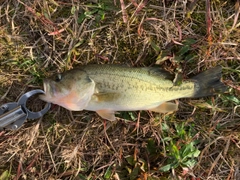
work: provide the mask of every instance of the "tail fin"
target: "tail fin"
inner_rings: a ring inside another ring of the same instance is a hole
[[[192,79],[196,81],[196,90],[193,97],[200,97],[209,96],[213,95],[217,93],[222,93],[226,91],[227,90],[227,86],[226,86],[221,82],[222,68],[221,66],[217,66],[217,67],[207,70],[203,72],[192,78]]]

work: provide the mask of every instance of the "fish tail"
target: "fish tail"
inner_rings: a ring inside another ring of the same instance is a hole
[[[207,70],[199,74],[192,78],[195,82],[196,80],[196,86],[195,91],[193,97],[200,97],[209,96],[213,95],[217,93],[222,93],[226,91],[227,90],[227,86],[226,86],[221,82],[222,72],[222,68],[221,66],[217,66],[217,67]]]

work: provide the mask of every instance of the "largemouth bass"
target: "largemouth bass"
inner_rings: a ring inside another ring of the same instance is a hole
[[[49,79],[44,80],[44,87],[45,95],[41,95],[40,98],[45,101],[55,104],[57,104],[69,110],[76,111],[86,110],[95,111],[104,119],[115,120],[115,111],[124,111],[147,110],[163,113],[174,111],[178,109],[177,105],[169,101],[181,98],[184,98],[210,96],[216,93],[220,93],[226,91],[226,86],[220,81],[222,68],[218,66],[203,72],[189,80],[185,80],[179,85],[174,85],[173,81],[174,76],[164,70],[154,67],[133,68],[116,65],[87,65],[79,68],[70,70]]]

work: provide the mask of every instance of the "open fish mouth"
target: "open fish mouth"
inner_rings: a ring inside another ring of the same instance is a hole
[[[44,79],[43,86],[43,87],[45,94],[40,95],[39,98],[43,100],[48,102],[54,95],[56,91],[55,92],[55,87],[50,81],[46,79],[45,81]]]

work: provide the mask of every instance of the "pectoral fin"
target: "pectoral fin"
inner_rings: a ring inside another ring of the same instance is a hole
[[[166,103],[163,103],[160,105],[154,108],[148,110],[161,113],[164,113],[176,111],[178,110],[178,105],[174,103],[168,102],[164,102]]]
[[[115,118],[115,114],[114,111],[110,110],[100,110],[96,111],[98,114],[100,116],[105,119],[112,121],[113,121],[117,118]]]
[[[115,101],[121,96],[117,93],[108,92],[104,93],[95,93],[92,98],[93,99],[96,101],[101,102],[110,102]]]

